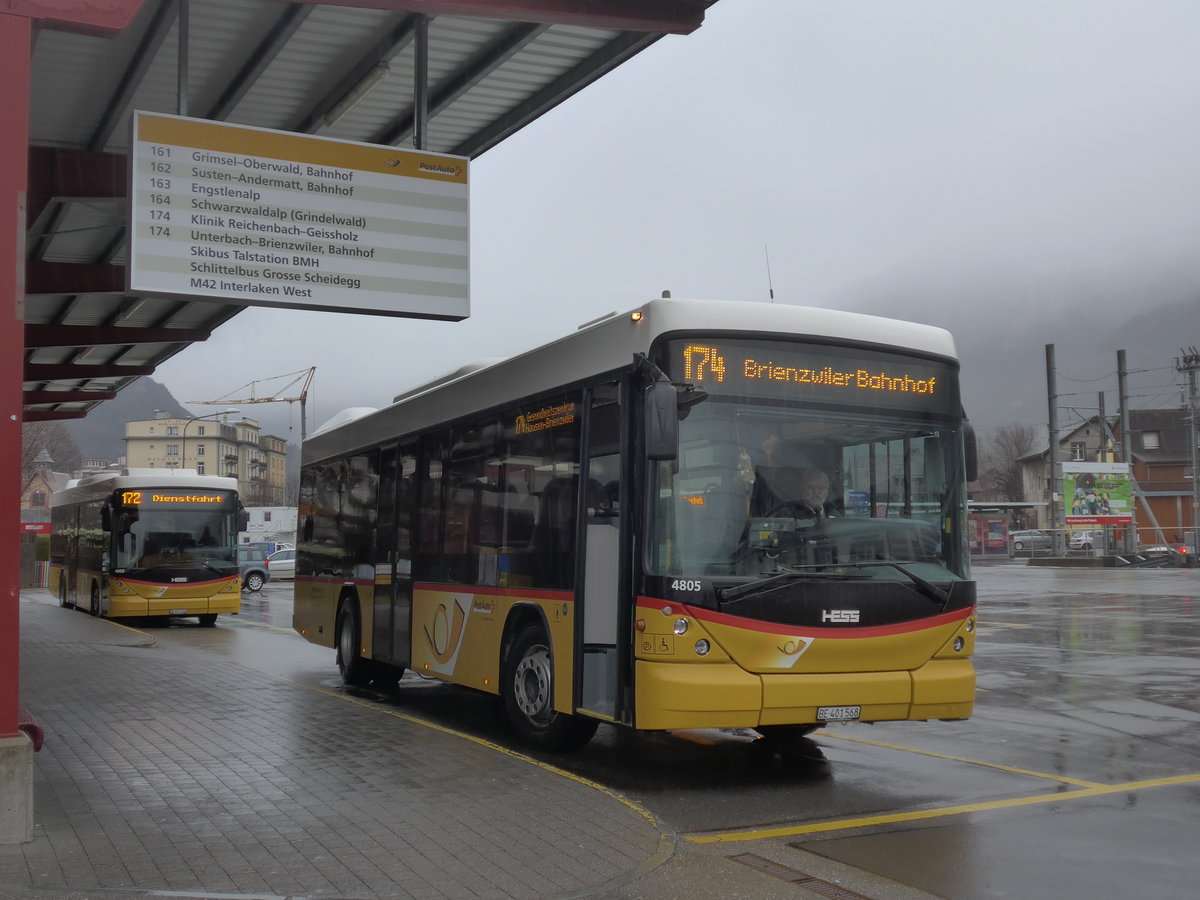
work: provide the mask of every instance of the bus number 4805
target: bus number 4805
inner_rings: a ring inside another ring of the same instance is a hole
[[[701,590],[701,582],[698,580],[691,580],[675,579],[671,585],[672,590],[683,591],[697,592]]]

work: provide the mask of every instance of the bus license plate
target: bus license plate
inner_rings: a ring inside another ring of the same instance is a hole
[[[173,616],[182,616],[187,614],[187,608],[182,608],[180,609],[171,609],[169,614]]]
[[[818,721],[829,722],[852,721],[858,720],[861,715],[861,706],[838,706],[834,707],[822,707],[818,708],[816,717]]]

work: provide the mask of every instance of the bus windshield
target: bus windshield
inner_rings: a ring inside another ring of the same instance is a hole
[[[678,459],[653,464],[647,561],[650,574],[680,577],[765,577],[782,574],[898,580],[954,580],[968,577],[961,419],[954,368],[946,363],[858,349],[743,340],[716,344],[676,341],[670,345],[673,378],[698,384],[709,396],[689,410],[680,425]]]
[[[162,566],[174,567],[182,564],[192,568],[198,564],[222,569],[235,565],[236,501],[232,492],[213,491],[169,492],[138,491],[134,492],[118,492],[114,509],[115,571],[125,573]]]

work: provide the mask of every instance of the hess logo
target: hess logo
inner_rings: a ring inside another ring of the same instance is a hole
[[[838,609],[822,610],[821,619],[822,623],[837,623],[841,624],[854,623],[859,623],[860,619],[860,614],[859,610]]]

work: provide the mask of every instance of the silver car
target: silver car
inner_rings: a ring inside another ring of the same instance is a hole
[[[295,568],[295,549],[280,549],[270,555],[268,559],[270,575],[274,579],[293,579]]]
[[[1086,530],[1084,531],[1078,531],[1071,535],[1069,543],[1070,549],[1078,549],[1089,551],[1096,547],[1104,547],[1106,542],[1104,530]]]
[[[1012,552],[1041,549],[1049,549],[1052,544],[1051,536],[1039,530],[1018,530],[1009,533],[1009,545]]]

